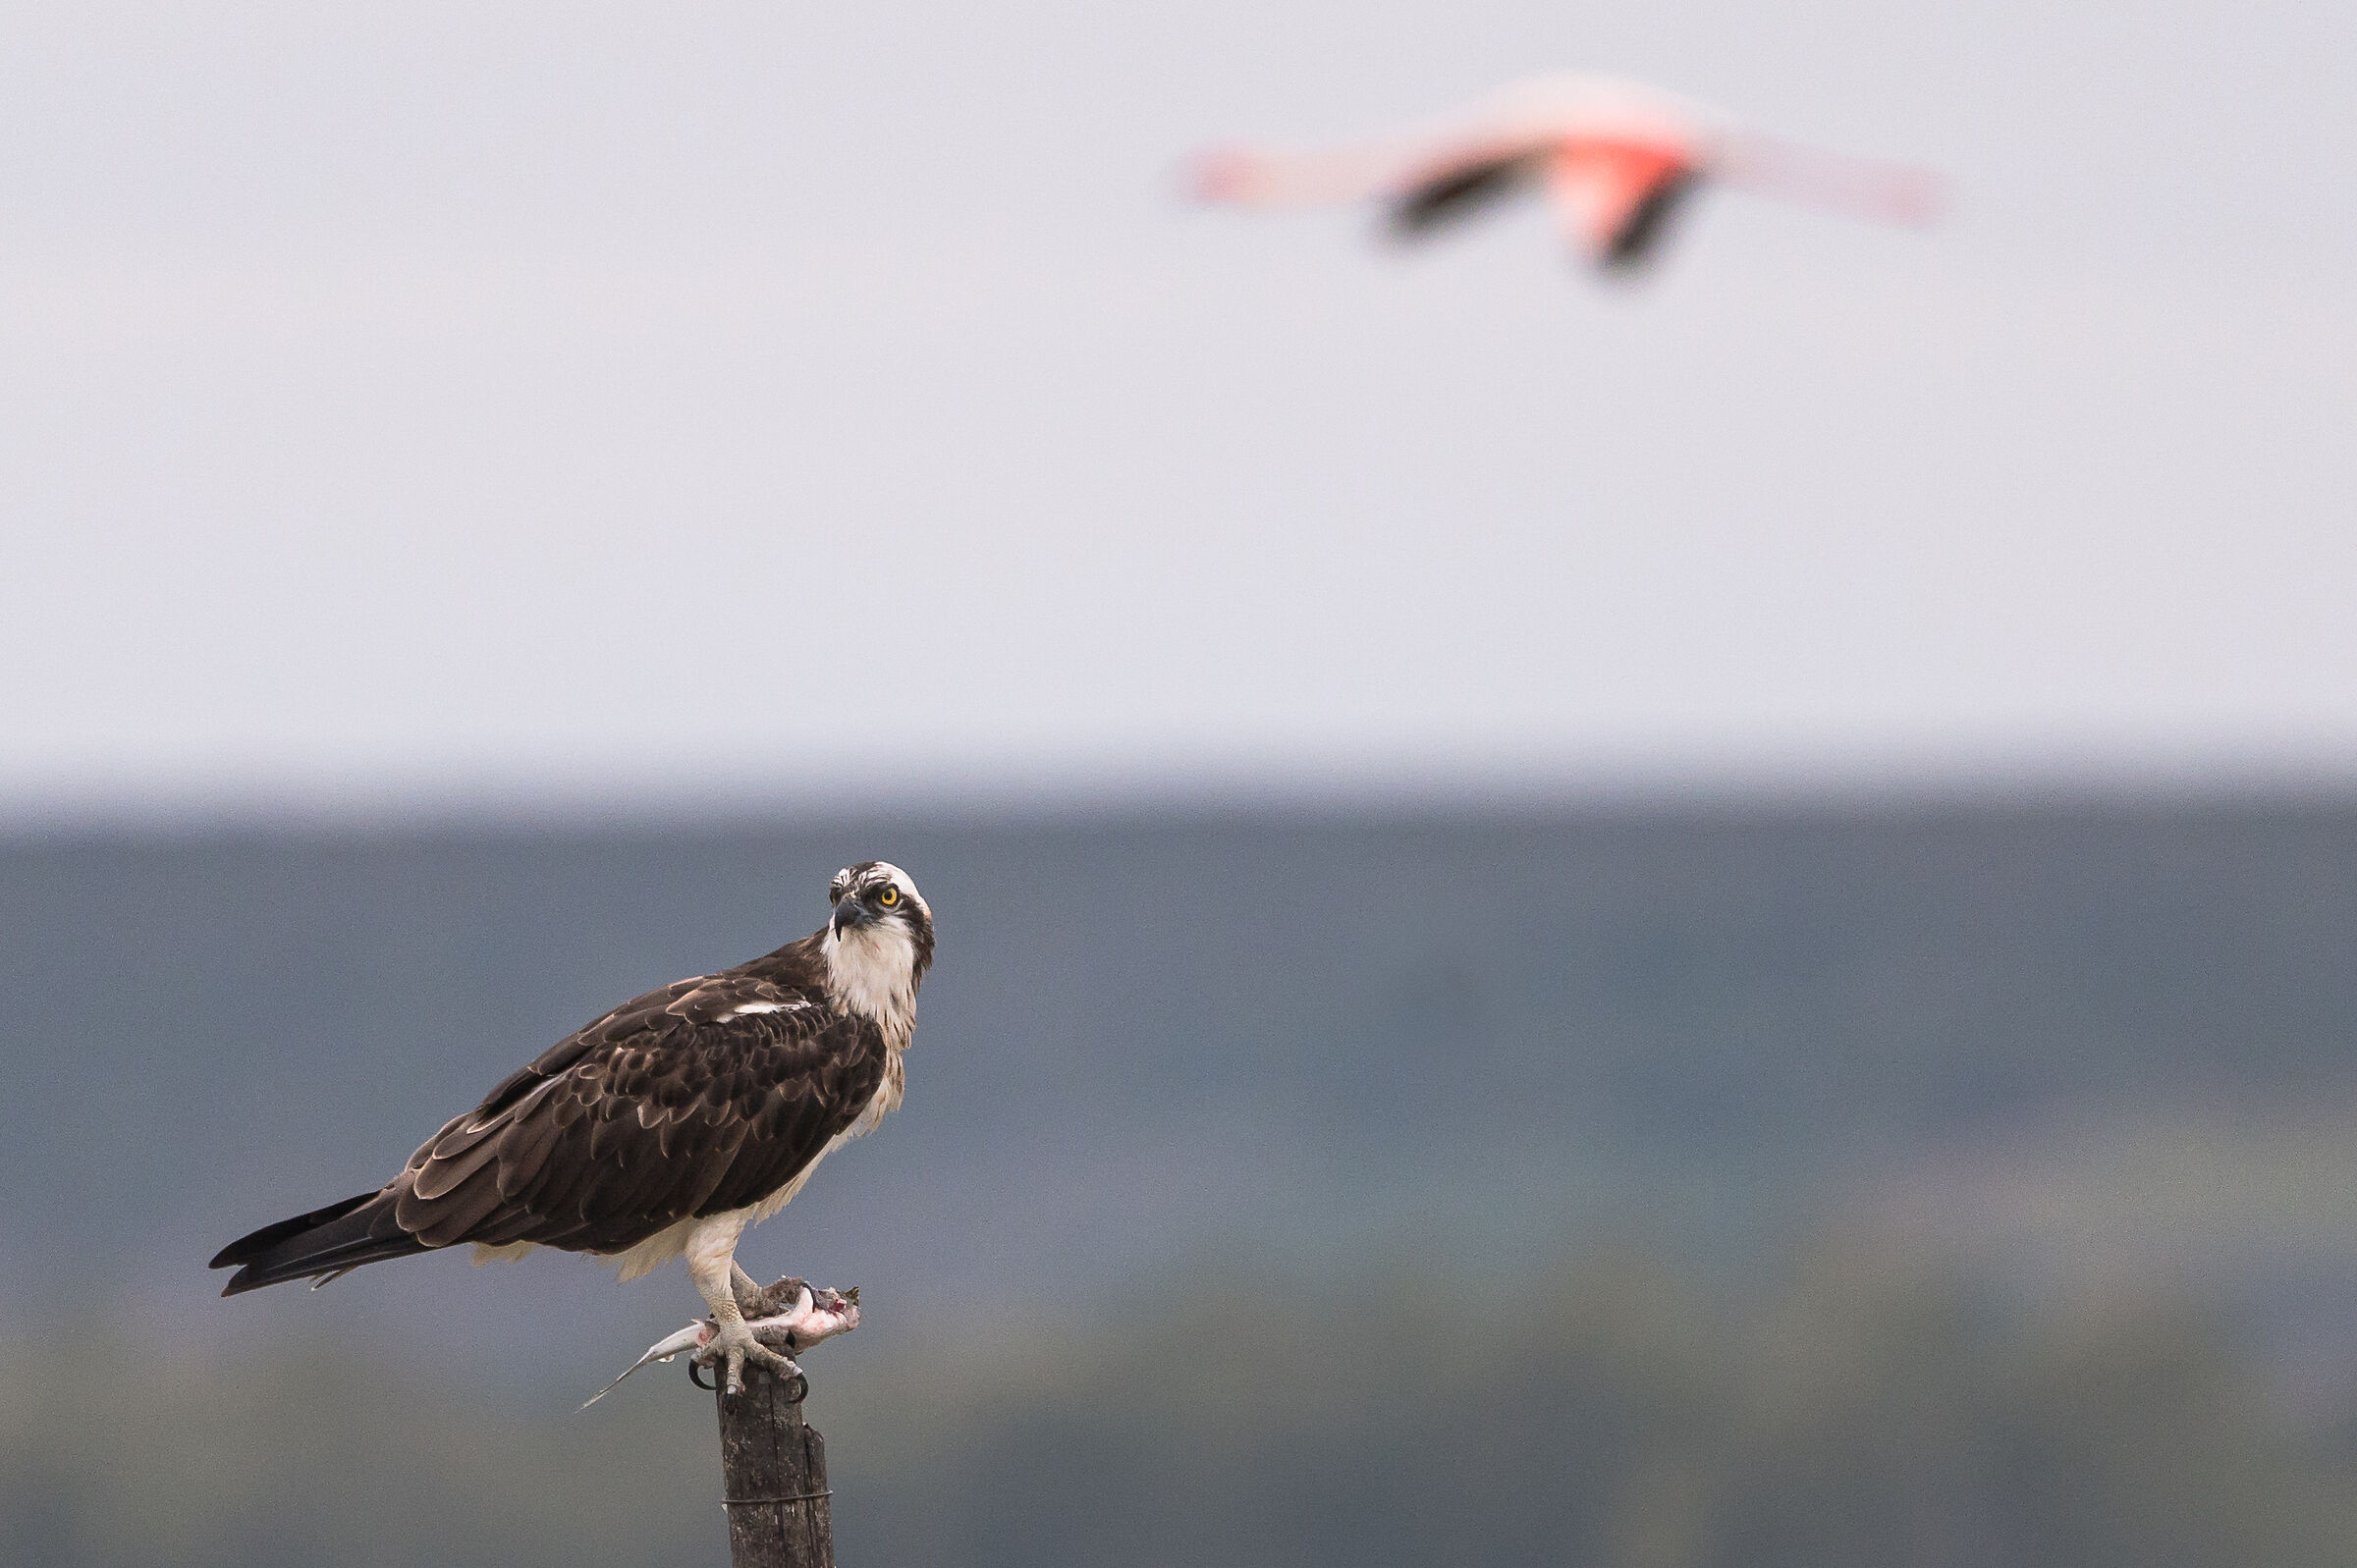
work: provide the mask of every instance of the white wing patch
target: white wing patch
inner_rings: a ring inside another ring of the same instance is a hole
[[[718,1016],[722,1020],[752,1014],[765,1014],[809,1009],[813,1004],[805,1000],[788,1002],[759,1001],[742,1004]]]

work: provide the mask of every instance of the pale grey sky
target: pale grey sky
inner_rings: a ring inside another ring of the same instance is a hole
[[[13,7],[0,22],[0,812],[113,802],[424,800],[969,789],[1119,783],[1805,778],[2300,770],[2357,777],[2357,12],[2307,3],[2094,7],[1647,4],[1034,3],[993,7],[399,4]],[[1342,137],[1447,107],[1510,78],[1566,67],[1637,75],[1797,137],[1946,170],[1955,210],[1928,237],[1716,192],[1646,286],[1607,289],[1566,263],[1535,210],[1407,256],[1371,244],[1364,214],[1255,216],[1189,208],[1172,175],[1190,148],[1234,136]]]

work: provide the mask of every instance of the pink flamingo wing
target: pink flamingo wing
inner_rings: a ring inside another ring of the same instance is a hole
[[[1562,141],[1550,157],[1547,174],[1549,189],[1576,239],[1596,258],[1610,257],[1622,247],[1641,215],[1674,184],[1697,173],[1698,163],[1690,148],[1665,140],[1594,137],[1579,137]]]

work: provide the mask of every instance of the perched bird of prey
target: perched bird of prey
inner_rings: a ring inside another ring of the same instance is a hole
[[[707,1346],[735,1390],[747,1360],[785,1376],[793,1364],[753,1337],[740,1305],[762,1295],[733,1257],[743,1230],[783,1209],[831,1150],[872,1128],[901,1104],[918,988],[934,956],[931,911],[905,872],[873,860],[839,871],[830,886],[831,917],[817,933],[735,968],[679,981],[626,1002],[556,1045],[428,1139],[384,1187],[257,1230],[223,1249],[210,1267],[237,1269],[224,1295],[305,1277],[321,1285],[362,1265],[470,1242],[478,1262],[546,1247],[595,1255],[617,1264],[626,1281],[682,1255],[715,1324]]]
[[[1640,84],[1571,74],[1512,85],[1457,114],[1380,142],[1319,151],[1222,150],[1199,159],[1192,183],[1206,199],[1261,207],[1379,199],[1388,204],[1391,231],[1403,240],[1423,237],[1527,188],[1543,188],[1562,221],[1568,240],[1591,260],[1608,269],[1634,269],[1655,256],[1672,218],[1705,182],[1736,185],[1899,223],[1927,223],[1938,205],[1938,180],[1927,172],[1804,149],[1738,127],[1718,112]]]

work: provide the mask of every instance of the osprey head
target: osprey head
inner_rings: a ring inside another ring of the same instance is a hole
[[[866,861],[838,872],[830,885],[831,918],[821,937],[832,984],[846,1005],[890,1023],[912,1024],[914,992],[933,959],[934,932],[929,907],[905,872],[888,862]]]

